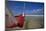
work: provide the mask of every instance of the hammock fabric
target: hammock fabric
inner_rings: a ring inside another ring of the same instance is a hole
[[[9,28],[18,27],[21,27],[22,28],[24,24],[24,19],[25,21],[24,16],[20,15],[21,16],[15,16],[18,17],[18,21],[17,26],[14,22],[12,25],[8,26],[5,27]]]

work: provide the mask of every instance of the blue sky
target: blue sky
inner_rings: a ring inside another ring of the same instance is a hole
[[[13,16],[17,15],[17,14],[22,14],[23,11],[25,14],[27,14],[27,15],[43,15],[44,12],[43,12],[44,11],[44,3],[37,3],[37,2],[18,2],[18,1],[8,1],[7,5],[13,14]],[[24,6],[25,5],[25,6]],[[25,7],[25,8],[24,8]]]

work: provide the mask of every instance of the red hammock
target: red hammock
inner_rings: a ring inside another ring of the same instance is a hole
[[[25,21],[24,16],[20,15],[19,17],[18,15],[18,21],[17,25],[15,23],[9,26],[5,26],[8,28],[12,28],[17,26],[20,27],[22,28],[24,24],[24,19]]]

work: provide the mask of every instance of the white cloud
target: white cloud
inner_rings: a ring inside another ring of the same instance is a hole
[[[43,13],[43,9],[34,9],[33,8],[32,13]]]

